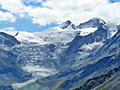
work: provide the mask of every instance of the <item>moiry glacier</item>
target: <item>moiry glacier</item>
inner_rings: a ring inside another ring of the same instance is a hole
[[[7,40],[5,36],[1,34],[0,37],[0,49],[2,52],[2,49],[5,50],[3,54],[7,52],[12,52],[12,53],[15,57],[15,62],[17,66],[28,74],[25,79],[27,78],[28,79],[23,82],[15,82],[11,84],[14,89],[19,89],[23,88],[28,85],[37,83],[38,87],[40,82],[40,89],[45,90],[44,86],[45,85],[41,86],[41,83],[47,85],[50,77],[51,82],[55,81],[55,79],[58,80],[58,81],[54,82],[51,86],[48,85],[48,87],[53,88],[51,87],[57,84],[53,84],[57,82],[62,78],[66,80],[60,87],[67,87],[65,90],[69,89],[72,86],[66,86],[66,84],[69,80],[70,75],[73,80],[76,80],[73,74],[77,73],[82,75],[83,72],[83,76],[83,77],[89,75],[88,69],[91,69],[90,73],[92,73],[91,76],[94,75],[94,66],[98,66],[96,65],[99,64],[99,58],[96,59],[96,53],[98,53],[103,50],[100,48],[105,47],[105,44],[112,40],[111,38],[118,32],[117,25],[111,23],[107,23],[102,20],[99,18],[93,18],[95,19],[90,19],[88,22],[82,23],[77,26],[74,25],[71,21],[67,21],[58,27],[50,28],[42,32],[36,32],[32,33],[21,31],[2,31],[8,34],[13,37],[9,40],[10,36]],[[16,38],[13,43],[13,38]],[[12,44],[9,46],[8,42]],[[94,65],[92,67],[92,64],[96,64]],[[45,78],[47,81],[44,81]],[[85,76],[84,74],[85,72],[86,74]],[[41,82],[42,80],[45,82]],[[15,34],[17,33],[18,35]],[[77,77],[80,75],[76,76]]]

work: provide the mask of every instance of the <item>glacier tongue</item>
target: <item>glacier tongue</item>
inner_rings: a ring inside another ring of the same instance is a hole
[[[55,74],[60,67],[59,64],[60,66],[60,59],[61,59],[60,55],[65,49],[66,48],[68,47],[61,43],[55,43],[53,44],[47,44],[43,45],[33,44],[25,45],[27,44],[16,46],[12,48],[13,52],[17,55],[17,64],[21,67],[26,71],[30,73],[32,73],[33,77],[36,78],[44,77]]]

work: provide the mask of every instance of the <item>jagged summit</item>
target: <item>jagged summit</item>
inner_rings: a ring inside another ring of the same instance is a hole
[[[67,29],[69,27],[73,29],[76,29],[76,26],[69,20],[67,20],[67,21],[62,24],[61,24],[60,28],[65,29]]]
[[[85,28],[91,28],[89,27],[97,28],[107,23],[103,20],[99,18],[93,18],[84,23],[80,23],[77,27],[80,29]]]
[[[60,27],[63,29],[66,29],[72,22],[69,20],[65,21],[67,22],[62,23]]]
[[[62,24],[61,24],[60,28],[65,29],[71,28],[75,30],[76,29],[90,28],[98,28],[105,24],[106,24],[106,22],[100,18],[93,18],[87,21],[88,22],[81,23],[78,25],[77,26],[74,24],[69,20],[68,20]]]
[[[90,21],[96,21],[102,24],[105,24],[106,23],[103,19],[96,17],[89,20]]]

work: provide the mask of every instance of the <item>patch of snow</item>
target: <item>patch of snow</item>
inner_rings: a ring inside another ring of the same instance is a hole
[[[84,29],[80,29],[81,33],[80,34],[81,36],[85,36],[96,31],[98,29],[96,28],[86,28]]]
[[[44,44],[48,43],[46,42],[45,42],[42,40],[43,39],[37,36],[33,33],[30,33],[21,31],[20,33],[19,31],[19,33],[16,37],[19,41],[24,42],[22,41],[26,42],[25,41],[33,43]]]
[[[29,84],[33,83],[37,80],[35,79],[31,79],[27,81],[22,83],[16,83],[12,84],[13,89],[17,90],[17,89]]]
[[[99,46],[99,47],[103,46],[103,42],[94,42],[94,43],[82,46],[81,49],[88,50],[92,50],[94,47]]]
[[[117,32],[117,25],[113,23],[109,23],[104,25],[107,26],[109,28],[108,35],[109,33],[108,38],[109,38],[113,37]]]
[[[4,32],[11,35],[16,37],[18,41],[25,43],[33,43],[42,44],[46,44],[48,42],[44,42],[43,39],[38,36],[34,35],[34,33],[30,33],[25,31],[19,31],[18,35],[16,36],[15,36],[18,31],[12,30],[0,30],[2,32]]]
[[[26,65],[28,66],[23,66],[25,67],[21,68],[30,73],[32,73],[32,74],[34,78],[40,77],[44,77],[57,73],[57,71],[55,70],[42,67],[34,65]]]

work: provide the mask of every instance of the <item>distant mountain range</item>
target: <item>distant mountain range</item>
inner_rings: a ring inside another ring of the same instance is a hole
[[[8,31],[0,32],[0,68],[1,66],[0,73],[0,90],[90,90],[92,89],[99,90],[103,89],[108,90],[119,90],[120,88],[119,78],[120,72],[119,66],[120,64],[120,29],[119,25],[116,25],[112,23],[108,23],[103,20],[99,18],[93,18],[86,22],[78,25],[73,24],[69,19],[58,27],[50,28],[42,32],[30,33],[21,31],[15,36],[11,36],[17,31]]]

